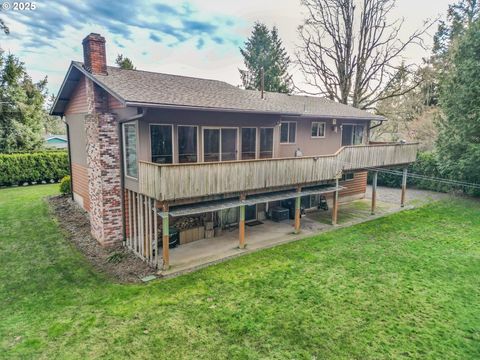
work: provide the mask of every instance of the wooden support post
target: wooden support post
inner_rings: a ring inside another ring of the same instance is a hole
[[[332,217],[332,225],[337,225],[338,215],[338,200],[339,192],[340,191],[336,190],[333,195]],[[336,182],[336,187],[338,190],[339,184],[339,180],[337,177]]]
[[[405,203],[406,196],[407,178],[407,168],[404,168],[403,171],[402,185],[401,198],[401,207],[404,207]]]
[[[239,248],[244,250],[245,246],[245,205],[241,205],[239,211]],[[240,198],[241,201],[245,200],[245,195],[241,195]]]
[[[295,219],[294,226],[296,235],[297,234],[300,232],[301,220],[301,197],[299,194],[295,199]],[[299,186],[297,189],[297,193],[299,193],[301,192],[301,188]]]
[[[159,256],[158,249],[159,251],[158,236],[158,217],[157,208],[155,202],[154,203],[154,215],[153,213],[154,219],[154,249],[155,253],[154,264],[157,269],[159,266]]]
[[[378,178],[378,171],[374,171],[373,173],[372,190],[371,209],[371,215],[375,215],[376,205],[377,186]]]
[[[162,219],[163,229],[163,262],[163,270],[168,270],[169,266],[169,217],[168,210],[169,212],[168,205],[166,204],[164,205],[163,206],[163,211],[164,215]]]

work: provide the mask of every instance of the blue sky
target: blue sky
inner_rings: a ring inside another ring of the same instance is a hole
[[[248,37],[253,22],[259,20],[271,26],[276,25],[287,49],[292,58],[298,41],[296,30],[303,17],[300,0],[222,0],[148,1],[132,0],[128,1],[76,0],[36,1],[35,11],[4,11],[0,13],[11,29],[11,36],[0,36],[0,48],[18,55],[36,80],[48,75],[50,92],[56,93],[71,60],[82,60],[82,39],[90,32],[99,32],[107,39],[107,61],[112,65],[117,54],[121,53],[131,58],[138,69],[218,79],[237,85],[241,82],[237,70],[242,67],[242,60],[238,49]],[[398,0],[394,16],[405,17],[405,32],[415,29],[427,18],[432,18],[446,11],[448,0]],[[408,55],[414,60],[426,55],[418,49]],[[301,74],[293,68],[292,73],[297,84],[301,84]]]

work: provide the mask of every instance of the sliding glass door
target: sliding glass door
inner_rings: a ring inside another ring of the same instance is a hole
[[[256,157],[256,128],[242,128],[242,135],[241,158],[242,160],[255,159]]]
[[[198,158],[197,151],[197,126],[188,126],[178,125],[178,153],[179,163],[193,163],[197,162]]]
[[[363,125],[348,124],[344,124],[343,126],[342,124],[342,146],[355,145],[360,145],[364,143],[364,135],[365,129]]]
[[[234,128],[203,128],[204,160],[206,162],[226,161],[237,160],[237,139],[238,131]]]
[[[260,157],[261,159],[268,158],[272,158],[273,156],[273,128],[261,128],[260,131]]]

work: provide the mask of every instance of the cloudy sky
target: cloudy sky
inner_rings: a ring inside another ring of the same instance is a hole
[[[102,34],[107,39],[107,62],[113,65],[116,55],[121,53],[132,59],[138,69],[223,80],[235,85],[240,84],[238,69],[244,66],[238,49],[248,37],[254,21],[261,21],[270,26],[276,25],[288,51],[292,56],[298,43],[297,28],[302,21],[304,13],[299,0],[195,0],[176,1],[172,0],[144,1],[60,0],[55,1],[37,0],[35,10],[16,11],[12,10],[0,11],[0,16],[10,28],[11,36],[0,36],[0,48],[20,57],[35,80],[48,75],[50,92],[56,93],[62,81],[71,60],[82,60],[82,40],[90,31]],[[451,0],[398,0],[393,17],[405,17],[404,35],[423,25],[424,21],[444,14]],[[421,49],[411,49],[407,55],[417,62],[426,55]],[[295,83],[301,86],[302,76],[297,70],[293,69]]]

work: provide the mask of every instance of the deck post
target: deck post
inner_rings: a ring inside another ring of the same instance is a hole
[[[334,192],[333,197],[332,217],[332,225],[337,225],[338,215],[338,201],[339,193],[338,189],[339,185],[339,180],[337,177],[336,182],[336,186],[337,190]]]
[[[245,246],[245,205],[241,204],[239,210],[239,248],[244,250]],[[245,199],[245,195],[241,195],[240,197],[240,201],[244,201]]]
[[[403,171],[402,183],[401,198],[401,207],[403,208],[405,205],[406,194],[407,180],[407,168],[404,168]]]
[[[296,234],[300,233],[301,219],[301,197],[302,196],[298,195],[297,196],[295,199],[295,220],[294,224],[295,232]],[[297,189],[297,193],[299,193],[301,192],[301,188],[299,186]]]
[[[377,186],[378,178],[378,171],[374,171],[373,173],[372,190],[371,209],[371,215],[375,215],[376,205]]]
[[[163,241],[162,245],[163,255],[163,267],[162,265],[163,270],[168,270],[169,266],[169,215],[168,213],[169,209],[167,204],[163,204],[163,214],[164,212],[162,219],[163,230],[162,228],[163,237],[162,241]]]

